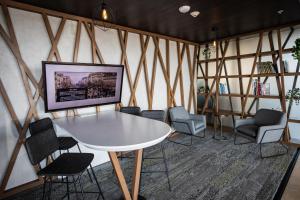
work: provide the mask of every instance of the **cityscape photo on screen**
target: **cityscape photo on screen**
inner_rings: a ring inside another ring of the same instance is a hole
[[[117,72],[64,72],[58,71],[60,72],[55,72],[55,78],[56,102],[74,101],[78,100],[91,99],[103,98],[114,97],[116,92],[116,88]]]

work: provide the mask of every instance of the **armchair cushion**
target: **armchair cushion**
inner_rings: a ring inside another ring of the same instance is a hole
[[[248,118],[246,119],[236,119],[235,123],[235,127],[237,130],[237,127],[245,125],[254,125],[255,123],[255,122],[254,118]]]
[[[184,107],[180,106],[176,107],[174,107],[170,109],[170,115],[171,121],[175,121],[177,119],[186,119],[186,120],[190,119],[190,115],[189,114],[185,109]]]
[[[236,128],[237,131],[253,138],[256,138],[259,127],[257,125],[253,125],[249,124],[247,125],[242,125]]]
[[[265,109],[259,109],[255,115],[254,120],[255,118],[255,124],[258,126],[266,126],[279,124],[284,114],[283,112],[275,110]]]

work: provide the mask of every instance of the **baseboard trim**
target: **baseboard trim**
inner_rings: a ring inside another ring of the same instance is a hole
[[[293,159],[289,165],[287,170],[279,186],[273,199],[274,200],[281,200],[282,197],[286,187],[289,181],[291,175],[297,162],[300,152],[300,148],[297,148],[297,150],[295,154],[294,155]]]

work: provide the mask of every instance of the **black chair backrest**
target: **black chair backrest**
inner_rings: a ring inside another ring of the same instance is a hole
[[[261,109],[257,111],[254,118],[255,120],[255,124],[259,126],[262,126],[275,125],[279,124],[284,114],[283,112],[275,110],[267,109]]]
[[[120,110],[120,112],[130,114],[139,116],[141,114],[141,110],[140,107],[121,107]]]
[[[52,128],[40,131],[37,134],[36,132],[26,139],[25,143],[25,147],[30,161],[32,165],[35,165],[39,163],[53,153],[58,150],[59,150],[59,146],[58,139],[54,130],[53,127]]]
[[[166,114],[165,111],[161,110],[144,110],[141,112],[141,116],[143,117],[152,119],[157,120],[164,122],[165,122],[166,118]]]
[[[49,130],[50,129],[54,129],[53,126],[52,120],[49,118],[43,118],[45,119],[41,119],[31,123],[29,126],[29,130],[31,135],[35,135],[43,131]]]

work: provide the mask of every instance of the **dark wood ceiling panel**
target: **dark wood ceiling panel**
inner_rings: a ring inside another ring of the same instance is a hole
[[[216,35],[211,29],[214,27],[218,27],[217,38],[223,38],[235,35],[287,24],[300,22],[300,0],[161,0],[157,1],[151,0],[106,0],[105,2],[113,9],[115,18],[113,23],[138,29],[162,34],[197,42],[209,41],[215,39]],[[98,18],[97,14],[102,1],[98,0],[89,0],[87,1],[81,0],[19,0],[18,1],[41,7],[77,15],[90,18]],[[202,13],[196,19],[187,14],[182,14],[178,12],[178,8],[185,4],[191,5],[191,10],[198,10]],[[284,10],[283,14],[279,15],[277,10]]]

